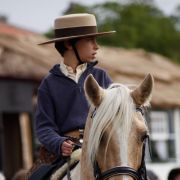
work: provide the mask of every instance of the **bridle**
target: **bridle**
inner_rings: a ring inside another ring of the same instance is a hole
[[[107,170],[103,172],[101,172],[100,168],[97,161],[95,159],[93,167],[94,171],[94,176],[96,180],[105,180],[115,176],[122,175],[126,175],[130,176],[136,180],[147,180],[146,168],[145,161],[145,157],[146,141],[148,138],[148,145],[149,143],[149,136],[147,136],[143,143],[142,154],[141,164],[138,170],[136,170],[128,166],[117,166]],[[144,111],[142,107],[138,107],[135,109],[143,115],[144,115]],[[96,109],[95,109],[92,114],[91,118],[93,118],[94,117],[96,113]]]

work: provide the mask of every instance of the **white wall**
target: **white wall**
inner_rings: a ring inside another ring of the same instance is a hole
[[[172,168],[178,167],[178,164],[176,163],[149,163],[145,166],[147,166],[147,169],[149,169],[156,173],[157,176],[158,174],[159,180],[167,180],[168,174]],[[180,167],[180,164],[179,165]]]
[[[176,158],[175,162],[163,163],[148,163],[146,164],[147,168],[148,169],[152,170],[154,172],[159,176],[160,180],[167,180],[168,174],[172,168],[180,167],[180,111],[179,109],[175,109],[173,112],[174,122],[175,139],[175,152]]]

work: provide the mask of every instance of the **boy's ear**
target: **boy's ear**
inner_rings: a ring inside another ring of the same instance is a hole
[[[73,49],[71,44],[69,40],[65,40],[67,41],[64,41],[64,45],[68,50],[72,50]]]

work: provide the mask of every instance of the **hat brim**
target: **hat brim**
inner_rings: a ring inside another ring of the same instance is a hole
[[[107,32],[101,32],[89,34],[84,35],[72,36],[65,37],[59,38],[55,38],[51,40],[40,43],[37,45],[43,45],[53,43],[58,41],[62,41],[72,39],[84,37],[89,37],[94,36],[98,37],[97,36],[109,35],[114,33],[117,31],[111,31]]]

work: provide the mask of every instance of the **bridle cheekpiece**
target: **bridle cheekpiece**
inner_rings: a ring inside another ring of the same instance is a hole
[[[115,176],[121,175],[125,175],[130,176],[136,180],[147,180],[147,175],[146,171],[145,158],[146,140],[148,139],[148,145],[149,143],[149,136],[147,136],[143,143],[142,154],[141,164],[138,170],[136,170],[128,166],[117,166],[107,170],[103,172],[101,172],[100,168],[97,161],[95,159],[93,166],[94,172],[94,176],[96,180],[105,180]],[[137,107],[136,110],[137,111],[141,113],[144,117],[144,111],[143,107]],[[93,119],[96,114],[96,110],[98,110],[95,108],[92,113],[91,118]]]

